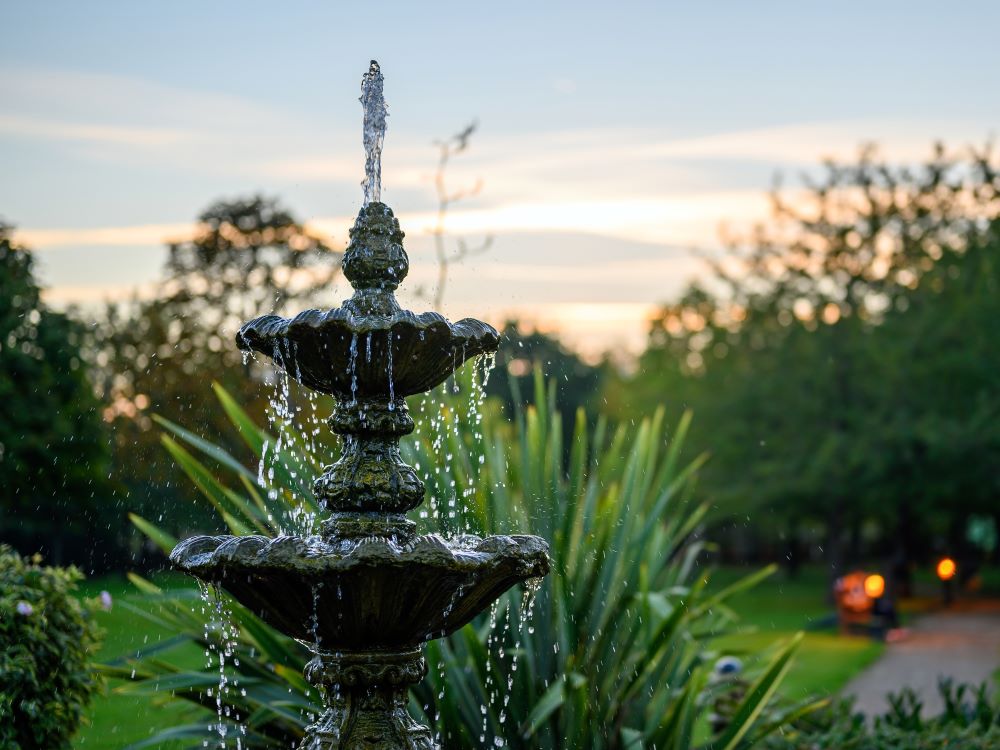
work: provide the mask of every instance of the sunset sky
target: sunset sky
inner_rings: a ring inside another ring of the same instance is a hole
[[[444,311],[453,318],[473,314],[498,323],[512,314],[557,331],[586,352],[641,347],[645,318],[656,303],[671,298],[699,268],[691,250],[717,247],[720,222],[739,228],[766,214],[765,193],[777,171],[793,177],[826,156],[851,157],[861,141],[876,140],[893,159],[916,159],[929,153],[932,140],[981,144],[1000,127],[1000,4],[994,2],[690,3],[495,3],[6,2],[0,8],[0,214],[36,252],[52,304],[122,299],[158,278],[166,240],[187,235],[197,214],[215,199],[261,192],[276,195],[301,218],[341,243],[361,201],[363,166],[359,81],[371,57],[381,62],[390,115],[383,159],[384,199],[392,205],[408,234],[412,285],[430,282],[435,272],[428,233],[436,206],[431,181],[436,158],[433,141],[477,119],[481,129],[448,174],[454,188],[483,181],[482,192],[451,211],[448,227],[453,236],[495,237],[490,251],[453,268]]]

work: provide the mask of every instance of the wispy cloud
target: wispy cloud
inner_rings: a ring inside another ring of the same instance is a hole
[[[551,82],[552,89],[559,94],[568,95],[576,93],[577,89],[577,84],[572,78],[561,76],[552,79]]]
[[[768,207],[766,196],[761,191],[720,191],[688,195],[682,194],[649,195],[639,198],[594,197],[590,200],[543,200],[527,203],[509,203],[478,209],[456,210],[447,217],[447,231],[461,235],[517,231],[524,232],[579,232],[659,244],[713,244],[719,224],[724,221],[741,224],[764,218]],[[433,215],[416,213],[403,216],[408,226],[425,230],[433,225]]]
[[[11,115],[0,115],[0,135],[4,135],[34,139],[66,141],[88,141],[136,146],[149,146],[156,147],[179,143],[190,138],[190,134],[177,130],[147,127],[136,127],[102,124],[55,121],[42,118]]]
[[[982,143],[989,135],[979,124],[958,120],[919,121],[884,119],[863,119],[846,121],[806,123],[685,138],[671,138],[660,131],[617,128],[522,133],[514,135],[498,135],[485,131],[474,136],[470,149],[449,165],[448,180],[454,186],[471,185],[483,179],[485,188],[479,203],[504,203],[599,200],[601,195],[611,194],[617,199],[645,198],[658,193],[694,193],[732,191],[736,165],[754,169],[760,191],[766,190],[772,171],[815,169],[823,159],[851,160],[863,143],[879,142],[887,159],[910,163],[926,158],[937,138],[954,145]],[[270,159],[244,165],[248,172],[287,181],[321,183],[357,182],[359,166],[351,151],[287,154],[287,146],[274,143]],[[389,167],[385,169],[386,191],[432,188],[434,153],[428,145],[391,133],[385,154]]]
[[[43,298],[46,303],[57,306],[77,305],[87,307],[109,303],[124,302],[134,299],[152,299],[158,291],[156,285],[151,283],[142,284],[90,285],[60,285],[44,289],[42,293]]]
[[[239,125],[241,131],[251,128],[269,127],[281,114],[270,108],[245,99],[212,91],[199,91],[187,88],[171,86],[132,76],[49,69],[0,67],[0,97],[8,112],[46,117],[52,119],[93,121],[95,113],[102,113],[104,119],[116,125],[127,126],[135,125],[172,128],[178,126],[204,133],[215,132],[218,128]]]
[[[448,214],[446,228],[450,235],[465,236],[520,232],[577,232],[659,244],[712,245],[719,222],[747,223],[762,218],[767,210],[767,198],[758,191],[733,191],[690,195],[656,195],[638,199],[597,198],[587,201],[557,201],[503,204],[480,208],[456,209]],[[181,223],[93,228],[20,229],[16,236],[20,242],[40,250],[64,246],[123,246],[156,245],[192,237],[198,225]],[[433,212],[401,212],[398,217],[407,234],[426,235],[435,226],[436,216]],[[334,238],[344,238],[355,217],[320,217],[308,222],[308,227]]]
[[[874,118],[823,122],[810,122],[684,139],[657,143],[647,152],[648,156],[690,160],[697,159],[753,160],[773,164],[814,164],[823,159],[847,160],[856,156],[862,144],[877,143],[886,157],[894,161],[907,162],[925,159],[930,155],[933,141],[943,140],[954,146],[982,143],[990,134],[983,131],[981,123],[959,120]]]
[[[0,70],[0,99],[4,104],[4,113],[0,118],[0,137],[8,141],[39,140],[62,143],[77,157],[103,164],[121,163],[174,170],[184,169],[193,174],[211,172],[232,175],[246,175],[249,154],[267,153],[282,133],[295,135],[297,126],[294,118],[254,101],[210,91],[199,91],[169,86],[135,77],[59,70],[4,68]]]
[[[262,180],[292,182],[359,183],[361,163],[356,134],[240,97],[174,87],[126,76],[32,69],[1,69],[0,96],[6,111],[0,118],[0,136],[101,143],[101,158],[134,161],[140,148],[150,163]],[[770,167],[814,165],[823,157],[852,158],[863,141],[883,142],[890,159],[913,160],[927,156],[932,140],[940,138],[952,143],[980,142],[988,136],[980,124],[958,119],[863,118],[829,122],[808,122],[682,138],[672,137],[664,130],[621,127],[497,134],[486,128],[474,137],[471,148],[452,164],[449,175],[457,185],[483,178],[488,187],[483,200],[508,203],[552,197],[575,200],[610,191],[621,197],[695,189],[724,190],[730,187],[704,163],[756,163]],[[435,156],[431,143],[390,129],[385,153],[387,190],[430,187]],[[553,79],[553,86],[566,92],[572,88],[570,80]]]
[[[96,246],[105,247],[161,245],[170,241],[180,241],[194,236],[197,226],[193,223],[181,224],[151,224],[130,226],[86,228],[40,229],[18,229],[15,233],[15,240],[36,250],[44,250],[62,247],[81,247]]]

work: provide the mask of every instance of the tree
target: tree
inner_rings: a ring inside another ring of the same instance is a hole
[[[988,444],[972,420],[948,421],[948,401],[933,396],[935,378],[969,378],[982,365],[960,343],[962,326],[978,326],[976,336],[989,335],[988,305],[958,316],[959,291],[934,296],[930,288],[956,289],[955,271],[988,252],[1000,209],[1000,179],[989,149],[958,159],[938,147],[930,160],[919,168],[891,167],[866,148],[854,165],[827,164],[821,182],[807,182],[804,199],[794,202],[776,191],[773,220],[711,265],[707,281],[692,285],[679,303],[665,306],[652,327],[648,348],[633,381],[608,393],[626,410],[638,411],[664,391],[679,407],[693,407],[698,415],[696,447],[715,446],[715,455],[705,473],[706,487],[724,514],[753,510],[757,527],[773,524],[794,540],[802,524],[822,524],[827,535],[823,546],[834,571],[842,566],[847,545],[858,555],[864,521],[875,518],[898,542],[897,555],[910,560],[931,529],[930,519],[942,497],[914,478],[913,465],[941,477],[958,469],[935,464],[916,439],[929,430],[958,429],[980,448]],[[997,385],[980,380],[976,398],[992,405]],[[931,340],[955,353],[947,362],[934,352]],[[952,517],[967,510],[961,498],[950,498]],[[986,295],[963,298],[968,306],[987,304]]]
[[[151,300],[135,300],[124,309],[110,307],[102,324],[100,370],[115,438],[115,473],[122,478],[130,495],[129,505],[141,513],[149,502],[158,514],[164,503],[191,495],[186,482],[175,483],[176,471],[164,457],[150,416],[154,414],[173,421],[192,424],[202,437],[224,439],[228,434],[212,402],[211,381],[219,382],[248,406],[255,418],[262,418],[269,402],[259,384],[271,370],[264,364],[246,360],[235,346],[234,335],[243,322],[265,313],[289,313],[333,302],[331,284],[340,268],[340,254],[306,228],[273,198],[257,197],[217,202],[200,215],[198,232],[192,240],[170,244],[163,279]],[[201,516],[188,515],[184,523],[196,526]]]
[[[581,408],[588,410],[589,416],[594,417],[596,409],[595,398],[599,393],[606,367],[589,365],[555,337],[536,330],[528,330],[515,321],[508,321],[501,332],[500,346],[496,356],[496,365],[486,385],[486,394],[502,399],[509,415],[513,415],[530,402],[534,394],[533,382],[536,368],[545,373],[558,395],[559,409],[563,416],[563,434],[567,452],[571,447],[571,437],[577,410]]]
[[[94,555],[121,513],[111,507],[112,491],[108,480],[109,436],[80,351],[84,332],[80,323],[45,306],[33,274],[32,253],[12,241],[9,227],[0,223],[0,401],[3,405],[0,427],[0,524],[6,539],[32,551],[42,549],[58,564],[66,556],[95,563]]]
[[[899,531],[903,543],[924,542],[926,548],[961,558],[974,556],[965,533],[969,514],[990,515],[1000,521],[1000,475],[995,468],[1000,465],[1000,355],[995,327],[1000,317],[1000,223],[994,221],[987,232],[971,241],[963,252],[945,255],[913,291],[903,309],[892,310],[872,337],[880,357],[879,378],[872,384],[878,391],[870,421],[878,439],[878,450],[869,463],[865,484],[877,492],[882,503],[871,507],[893,510],[905,523],[914,524],[913,511],[936,533],[936,538],[918,540]]]

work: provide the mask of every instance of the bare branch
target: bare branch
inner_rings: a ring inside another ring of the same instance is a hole
[[[457,239],[458,248],[450,253],[446,250],[445,235],[445,226],[448,209],[454,204],[474,196],[480,192],[483,184],[480,178],[474,185],[452,191],[446,186],[446,172],[452,158],[464,152],[468,147],[470,139],[478,126],[478,121],[473,121],[459,132],[444,141],[434,141],[439,150],[438,168],[435,174],[434,183],[438,201],[437,219],[433,232],[438,270],[438,279],[434,292],[433,305],[437,310],[442,305],[446,288],[449,265],[465,258],[487,252],[492,244],[493,237],[487,235],[479,245],[471,247],[462,239]]]

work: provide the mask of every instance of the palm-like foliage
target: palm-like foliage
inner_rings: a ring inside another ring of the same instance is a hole
[[[705,644],[735,621],[724,600],[769,572],[765,570],[722,592],[707,593],[708,575],[698,564],[707,543],[694,537],[707,508],[692,501],[693,479],[705,456],[682,463],[681,452],[690,415],[668,437],[661,411],[636,426],[623,424],[611,433],[603,420],[590,431],[583,413],[578,413],[567,460],[553,385],[536,376],[534,403],[542,406],[517,413],[512,423],[487,417],[484,431],[454,429],[453,425],[475,424],[474,415],[446,415],[436,435],[423,437],[414,447],[418,464],[431,467],[448,457],[450,471],[425,476],[435,497],[447,499],[452,481],[471,490],[462,501],[471,510],[470,526],[488,533],[534,533],[550,540],[553,571],[540,588],[531,615],[523,611],[527,598],[508,596],[491,619],[509,627],[493,628],[489,618],[427,648],[433,669],[417,693],[439,726],[445,747],[580,748],[689,748],[705,727],[703,716],[711,702],[709,674],[715,656]],[[760,732],[755,723],[790,663],[794,642],[778,654],[748,691],[727,731],[710,743],[713,748],[746,747]]]
[[[199,597],[197,588],[186,592],[163,591],[137,575],[129,577],[143,594],[136,602],[118,602],[139,617],[176,632],[177,636],[100,667],[106,676],[126,681],[117,692],[147,695],[164,700],[181,700],[206,710],[192,710],[191,722],[162,732],[131,747],[154,747],[170,740],[190,740],[189,748],[201,747],[206,740],[229,747],[252,748],[289,748],[302,737],[305,720],[318,704],[318,695],[304,680],[301,672],[311,655],[304,646],[270,628],[252,614],[230,600],[223,601],[212,596]],[[191,654],[178,649],[193,644],[212,656],[204,668],[190,668]],[[165,546],[172,540],[155,532],[149,537]],[[226,674],[225,683],[220,678],[220,654]],[[134,516],[140,528],[148,528],[146,523]],[[232,639],[233,628],[238,629],[238,639]]]
[[[725,750],[747,747],[782,720],[772,712],[762,718],[798,644],[792,641],[763,665],[738,702],[727,730],[710,738],[705,717],[719,688],[712,684],[710,640],[736,621],[725,602],[729,595],[754,583],[757,575],[723,591],[709,593],[707,572],[698,566],[706,545],[695,533],[706,509],[692,502],[693,479],[704,458],[680,461],[687,416],[668,439],[662,413],[612,431],[602,420],[592,431],[578,414],[572,444],[566,452],[553,390],[538,376],[534,406],[507,422],[496,408],[487,408],[481,421],[459,397],[425,401],[418,412],[432,411],[435,424],[409,443],[410,459],[423,470],[443,527],[469,527],[487,533],[533,532],[550,540],[553,571],[538,591],[531,616],[524,610],[529,599],[516,591],[502,598],[494,610],[445,640],[428,643],[429,678],[412,695],[413,708],[435,723],[445,747],[580,748],[709,748]],[[229,691],[219,695],[219,670],[181,671],[156,654],[141,654],[109,672],[132,681],[126,688],[163,692],[220,711],[223,719],[239,717],[245,727],[243,747],[291,746],[319,704],[300,674],[308,652],[231,601],[229,623],[241,633],[234,645],[219,626],[205,626],[212,612],[192,612],[192,600],[156,592],[148,583],[138,581],[150,596],[167,600],[160,616],[185,639],[226,652]],[[315,507],[308,488],[315,466],[307,451],[287,442],[276,465],[276,484],[293,489],[266,497],[255,475],[230,455],[173,424],[162,422],[169,433],[163,442],[233,533],[274,532],[282,511]],[[221,389],[219,399],[250,449],[259,456],[265,445],[275,445]],[[132,520],[166,551],[175,541],[142,518]],[[205,721],[172,731],[169,736],[206,737]],[[239,484],[224,485],[195,452],[235,477]]]

